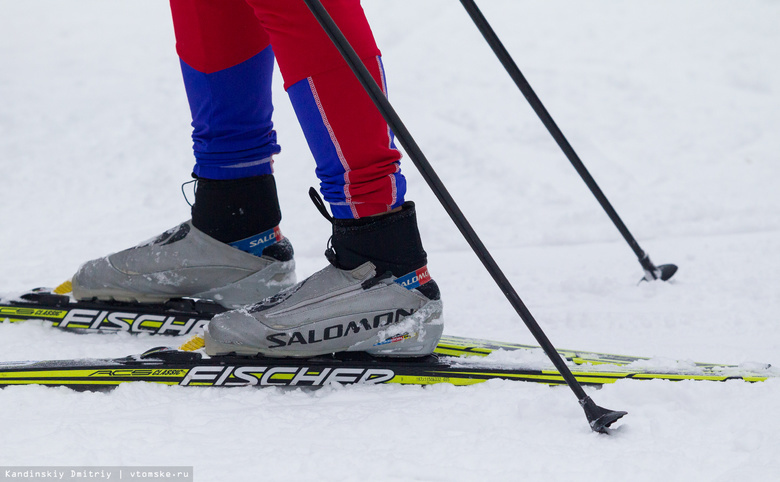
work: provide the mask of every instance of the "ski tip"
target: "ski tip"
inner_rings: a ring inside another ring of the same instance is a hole
[[[186,342],[179,347],[179,350],[184,351],[196,351],[204,347],[205,347],[205,341],[202,335],[196,335]]]
[[[64,282],[52,290],[52,293],[60,295],[65,295],[71,293],[73,290],[72,282],[73,281],[69,280]]]

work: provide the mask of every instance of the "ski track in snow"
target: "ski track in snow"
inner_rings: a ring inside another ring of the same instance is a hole
[[[780,4],[771,1],[667,0],[649,3],[481,1],[483,11],[552,115],[639,242],[656,263],[677,263],[681,268],[672,283],[636,284],[641,274],[637,261],[526,103],[456,1],[366,0],[364,5],[383,52],[393,104],[451,192],[556,347],[730,364],[765,362],[780,366],[780,192],[780,67]],[[610,437],[593,434],[568,388],[496,381],[470,387],[331,387],[318,390],[197,389],[131,384],[109,393],[79,393],[63,388],[13,387],[0,390],[0,465],[193,465],[196,480],[387,480],[769,481],[780,473],[780,379],[763,383],[624,381],[587,392],[602,406],[630,412]],[[0,293],[54,285],[71,276],[80,262],[136,244],[189,217],[179,187],[191,169],[189,119],[166,1],[105,2],[89,0],[23,2],[0,0],[0,164],[3,168],[0,208]],[[535,344],[407,159],[404,167],[418,211],[432,275],[442,287],[447,334]],[[282,230],[295,244],[300,278],[322,267],[329,228],[309,202],[305,189],[316,184],[313,162],[277,76],[275,121],[283,151],[275,164],[284,217]],[[0,361],[122,356],[182,340],[128,335],[84,336],[59,332],[40,322],[0,326]]]

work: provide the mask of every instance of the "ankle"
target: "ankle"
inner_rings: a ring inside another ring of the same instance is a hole
[[[333,231],[332,244],[335,264],[342,269],[353,269],[369,261],[375,265],[378,274],[390,271],[395,277],[401,277],[427,265],[427,255],[423,248],[417,224],[414,202],[407,202],[397,211],[378,216],[355,219],[333,219]]]
[[[280,224],[281,216],[276,189],[275,180],[271,174],[247,178],[227,180],[198,179],[194,204],[192,208],[192,222],[195,227],[206,234],[224,243],[232,243],[254,237],[272,230]]]

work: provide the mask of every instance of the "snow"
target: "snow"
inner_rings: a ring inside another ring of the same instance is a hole
[[[780,364],[780,192],[780,67],[780,3],[769,0],[660,0],[653,2],[493,0],[480,5],[524,73],[635,237],[656,263],[678,263],[680,270],[671,283],[637,283],[642,274],[636,259],[499,64],[457,1],[365,0],[364,5],[383,52],[392,103],[439,174],[556,347],[707,362]],[[780,379],[761,383],[628,381],[586,391],[602,406],[630,412],[610,436],[593,434],[568,388],[498,381],[470,387],[332,387],[314,391],[270,389],[199,389],[131,384],[109,393],[79,393],[63,388],[13,387],[0,390],[0,465],[193,465],[196,480],[543,480],[548,481],[775,480],[780,470]],[[39,0],[35,3],[0,0],[0,197],[0,294],[61,283],[83,262],[158,234],[189,217],[180,189],[191,169],[189,114],[181,80],[166,1]],[[417,205],[431,273],[441,286],[445,304],[445,334],[536,344],[407,159],[404,170]],[[283,150],[275,165],[284,215],[282,230],[294,243],[300,278],[321,268],[329,228],[305,194],[315,182],[313,162],[278,78],[275,120]],[[127,335],[85,336],[59,332],[40,322],[0,326],[0,361],[122,356],[180,340]]]

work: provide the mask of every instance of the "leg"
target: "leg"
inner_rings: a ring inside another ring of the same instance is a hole
[[[213,319],[206,334],[206,349],[208,354],[235,353],[280,356],[310,356],[340,351],[361,351],[388,356],[423,356],[433,351],[442,332],[440,292],[427,272],[427,257],[421,243],[413,203],[404,203],[405,183],[399,167],[400,153],[393,147],[392,133],[347,65],[302,1],[247,0],[254,8],[271,41],[290,97],[317,164],[322,193],[331,206],[333,228],[332,245],[327,254],[331,264],[298,286],[247,310],[227,313]],[[377,48],[358,0],[329,0],[324,4],[378,81],[384,86],[384,76]]]
[[[280,151],[272,125],[271,80],[274,57],[266,34],[252,11],[243,0],[170,0],[184,80],[192,113],[194,149],[196,160],[194,171],[198,182],[191,220],[148,243],[84,264],[73,278],[74,294],[78,299],[91,298],[155,302],[177,297],[210,298],[228,306],[244,305],[272,295],[295,282],[292,247],[277,229],[281,218],[272,171],[272,156]]]
[[[193,224],[207,234],[223,242],[234,243],[277,227],[281,219],[272,172],[273,155],[280,152],[272,122],[273,109],[271,91],[274,56],[268,36],[244,0],[171,0],[171,7],[182,71],[193,120],[193,147],[196,160],[194,174],[199,180],[193,212]]]
[[[392,133],[338,52],[302,1],[248,0],[255,10],[270,39],[285,82],[285,86],[317,164],[317,174],[321,182],[321,191],[336,218],[358,218],[386,212],[404,204],[405,180],[400,171],[400,153],[394,146]],[[358,0],[325,1],[331,14],[380,84],[385,85],[379,51]]]
[[[272,122],[271,80],[274,62],[274,55],[267,35],[249,7],[243,0],[170,0],[178,51],[193,121],[193,145],[196,161],[193,173],[201,178],[222,180],[243,178],[272,173],[272,155],[280,152]]]

